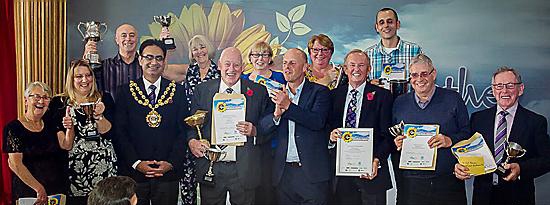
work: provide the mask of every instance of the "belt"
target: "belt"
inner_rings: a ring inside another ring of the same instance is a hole
[[[302,166],[301,162],[286,162],[287,166],[293,167],[297,168]]]

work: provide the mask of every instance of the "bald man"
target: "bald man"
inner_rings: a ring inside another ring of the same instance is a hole
[[[266,132],[258,127],[258,122],[263,116],[268,115],[270,104],[266,89],[262,86],[251,81],[240,78],[243,70],[243,65],[241,53],[236,47],[225,48],[218,62],[221,73],[221,79],[214,79],[198,85],[195,90],[191,105],[191,112],[194,113],[198,110],[204,110],[208,111],[202,130],[203,137],[211,142],[212,120],[212,103],[215,93],[239,93],[244,95],[246,99],[246,110],[245,121],[235,122],[235,129],[241,134],[246,136],[247,140],[244,146],[228,146],[222,149],[228,154],[219,162],[214,163],[213,170],[215,178],[213,184],[203,179],[209,168],[209,161],[204,157],[205,151],[209,147],[198,140],[196,129],[188,131],[189,138],[188,143],[192,153],[198,158],[196,167],[197,173],[197,179],[201,185],[201,204],[214,204],[225,205],[226,193],[230,193],[230,200],[232,204],[254,204],[255,189],[260,185],[260,176],[258,172],[261,160],[261,153],[260,144],[269,142]]]

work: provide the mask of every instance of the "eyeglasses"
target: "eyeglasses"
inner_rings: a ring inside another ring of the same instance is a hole
[[[36,102],[42,100],[46,102],[51,100],[51,97],[47,96],[46,95],[42,96],[38,94],[32,94],[28,96],[33,99]]]
[[[257,53],[252,53],[249,55],[255,58],[257,58],[261,57],[266,58],[271,57],[271,54],[267,53],[261,53],[263,54]]]
[[[87,79],[92,78],[92,74],[83,74],[85,75],[77,74],[79,75],[75,75],[74,78],[76,80],[81,81],[85,78]]]
[[[419,78],[417,77],[425,78],[432,74],[434,70],[433,68],[430,72],[426,72],[414,73],[410,73],[410,78]]]
[[[501,90],[505,88],[508,89],[514,89],[516,85],[518,85],[522,83],[520,82],[518,83],[507,83],[503,84],[503,83],[492,84],[493,88],[496,90]]]
[[[320,53],[318,52],[329,53],[330,51],[330,49],[326,48],[311,48],[311,51],[314,53]]]
[[[142,57],[148,61],[152,61],[154,59],[158,62],[160,62],[164,60],[165,58],[164,56],[160,55],[156,56],[150,55],[142,55]]]

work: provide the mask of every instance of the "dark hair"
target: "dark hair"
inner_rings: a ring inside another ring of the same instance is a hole
[[[87,201],[87,205],[129,205],[131,204],[130,200],[135,193],[136,183],[134,180],[129,177],[125,176],[115,176],[106,178],[98,182],[93,190],[91,191]]]
[[[146,47],[151,46],[155,46],[159,47],[162,51],[163,53],[163,57],[166,57],[166,54],[167,50],[165,45],[162,41],[154,39],[148,39],[141,43],[139,50],[139,55],[143,55],[143,52]]]
[[[394,20],[399,21],[398,15],[396,11],[392,8],[388,7],[383,7],[385,8],[382,8],[379,10],[378,11],[376,14],[375,21],[376,23],[378,20],[378,15],[380,12],[387,11],[391,11],[393,12],[396,19]]]

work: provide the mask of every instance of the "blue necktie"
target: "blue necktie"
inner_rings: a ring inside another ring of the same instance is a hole
[[[502,111],[499,113],[500,119],[497,128],[497,134],[495,137],[494,146],[495,144],[495,159],[498,165],[502,162],[505,149],[505,144],[507,133],[507,124],[506,117],[509,113],[506,111]]]
[[[156,86],[154,85],[150,85],[148,89],[149,89],[148,100],[149,98],[150,104],[156,104],[156,93],[155,95]]]
[[[357,108],[357,97],[358,91],[354,89],[350,91],[350,93],[352,98],[351,99],[349,102],[346,116],[345,125],[346,128],[355,128],[356,126],[356,120],[357,116],[356,112]]]

